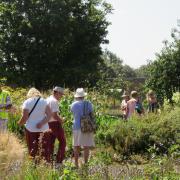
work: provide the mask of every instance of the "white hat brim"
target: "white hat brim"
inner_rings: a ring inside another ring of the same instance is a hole
[[[86,93],[82,94],[84,95],[75,94],[74,97],[76,98],[80,97],[84,97],[88,94]]]

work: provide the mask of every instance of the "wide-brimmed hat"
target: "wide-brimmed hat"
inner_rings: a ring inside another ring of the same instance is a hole
[[[83,88],[77,88],[75,93],[74,96],[75,98],[82,97],[86,96],[87,94],[84,90]]]
[[[126,93],[128,92],[124,92],[122,96],[120,97],[128,97],[130,96]]]
[[[57,86],[56,85],[53,89],[53,91],[60,92],[58,93],[64,94],[64,88]]]

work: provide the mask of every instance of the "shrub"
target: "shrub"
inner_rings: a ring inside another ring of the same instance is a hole
[[[151,114],[141,118],[135,116],[131,118],[128,122],[120,121],[115,121],[107,126],[100,127],[98,133],[97,131],[96,140],[99,144],[103,144],[107,146],[111,146],[114,150],[121,154],[125,155],[129,155],[133,153],[146,153],[150,147],[155,145],[157,153],[167,153],[169,148],[174,144],[180,144],[180,108],[176,108],[169,113],[162,113],[161,115],[157,115]],[[106,119],[107,123],[109,119]]]
[[[175,105],[180,107],[180,92],[176,92],[175,94],[174,92],[172,99]]]
[[[180,108],[175,108],[175,109],[170,112],[171,113],[166,113],[161,116],[160,120],[151,124],[151,134],[149,138],[150,140],[151,141],[158,146],[159,152],[166,153],[169,147],[174,144],[179,144],[180,142]]]

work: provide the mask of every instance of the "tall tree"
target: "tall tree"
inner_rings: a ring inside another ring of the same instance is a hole
[[[1,76],[7,77],[8,82],[16,83],[22,86],[34,85],[38,88],[45,88],[51,86],[56,83],[72,87],[89,84],[92,85],[99,75],[98,72],[98,64],[102,62],[100,57],[102,53],[100,44],[107,43],[106,37],[107,33],[107,27],[109,24],[106,19],[106,15],[111,12],[111,6],[101,0],[1,0],[0,7],[0,60]]]
[[[150,61],[147,65],[143,65],[136,69],[135,70],[136,76],[139,77],[144,78],[148,78],[148,70]]]
[[[173,92],[179,91],[180,85],[180,41],[179,37],[180,33],[178,31],[174,31],[172,34],[173,40],[172,44],[166,41],[164,43],[164,47],[159,54],[157,54],[156,60],[150,64],[149,74],[149,78],[147,82],[147,87],[148,87],[156,91],[159,97],[163,100],[165,96],[171,103],[172,101]]]
[[[116,88],[119,88],[117,89],[124,87],[123,76],[123,67],[122,63],[123,61],[113,53],[107,50],[105,50],[102,56],[103,64],[100,64],[99,69],[99,73],[100,71],[101,76],[100,80],[98,82],[98,86],[100,86],[100,89],[105,90]]]

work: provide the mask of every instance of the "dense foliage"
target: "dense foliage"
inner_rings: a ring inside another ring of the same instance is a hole
[[[149,78],[147,82],[147,87],[148,87],[156,91],[159,98],[163,101],[164,98],[167,98],[172,104],[172,97],[174,92],[179,91],[180,87],[180,43],[179,36],[180,32],[176,31],[172,33],[173,41],[172,43],[168,43],[166,40],[164,43],[164,47],[161,51],[157,56],[155,61],[150,63],[149,74]]]
[[[101,0],[83,0],[69,1],[61,0],[41,0],[37,1],[31,0],[1,0],[0,5],[0,77],[6,77],[9,83],[17,84],[21,86],[33,85],[40,89],[50,87],[55,84],[61,84],[69,87],[87,85],[93,85],[99,76],[98,71],[98,64],[102,62],[100,56],[102,53],[100,45],[108,42],[105,38],[107,34],[107,27],[109,24],[106,19],[106,15],[111,12],[111,6]]]
[[[129,121],[125,122],[120,118],[109,115],[107,112],[110,106],[110,101],[108,97],[97,92],[88,92],[87,99],[93,102],[95,112],[98,126],[98,129],[95,136],[96,146],[92,153],[88,167],[84,166],[78,170],[75,170],[71,161],[72,145],[72,114],[69,109],[69,105],[73,102],[73,93],[67,89],[63,98],[60,102],[60,113],[65,118],[64,127],[66,132],[67,144],[66,154],[67,158],[60,169],[56,170],[43,164],[36,166],[26,158],[24,161],[21,169],[15,170],[16,174],[13,174],[13,169],[10,170],[6,168],[1,175],[4,175],[7,171],[9,174],[8,176],[11,180],[13,175],[15,179],[77,179],[103,179],[107,178],[112,179],[128,177],[132,179],[141,178],[141,179],[146,177],[147,179],[151,177],[156,178],[161,177],[174,178],[178,177],[178,171],[174,171],[179,162],[175,160],[180,156],[179,136],[180,138],[180,123],[179,93],[174,94],[173,98],[177,106],[174,110],[170,105],[167,112],[163,112],[160,114],[148,114],[143,117],[132,117]],[[13,101],[14,99],[13,105],[17,105],[15,113],[11,114],[8,126],[10,131],[16,133],[22,140],[23,134],[23,128],[20,128],[16,125],[20,115],[18,108],[25,98],[27,90],[25,89],[13,89],[6,87],[2,87],[8,89],[11,93]],[[51,93],[49,92],[42,93],[45,97]],[[134,163],[136,167],[134,170]]]
[[[108,147],[111,146],[115,151],[127,156],[136,153],[147,153],[149,148],[154,147],[157,154],[161,154],[165,153],[166,154],[168,153],[168,149],[175,144],[180,144],[179,138],[180,136],[180,109],[178,108],[170,112],[160,115],[151,115],[143,117],[135,117],[131,118],[128,122],[118,121],[117,120],[113,122],[111,120],[107,127],[105,122],[109,122],[109,118],[105,120],[103,124],[97,133],[97,138],[99,143],[104,145]]]
[[[125,64],[124,66],[123,62],[124,61],[117,56],[117,55],[106,49],[103,54],[102,56],[103,62],[99,68],[100,73],[101,75],[95,88],[102,93],[104,93],[114,98],[120,99],[123,92],[126,91],[129,93],[133,90],[135,90],[139,91],[143,89],[143,87],[145,80],[144,72],[145,70],[140,74],[138,70],[142,71],[141,67],[138,69],[134,69],[129,66]]]

